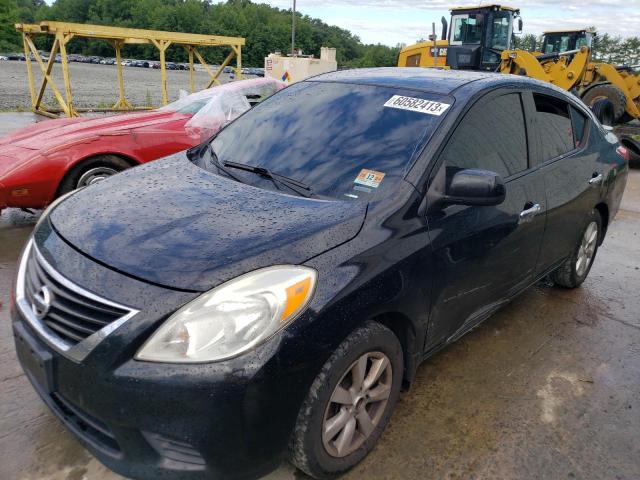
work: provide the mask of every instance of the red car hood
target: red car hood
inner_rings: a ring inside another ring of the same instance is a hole
[[[0,138],[0,150],[6,155],[5,146],[15,147],[32,150],[43,151],[85,138],[101,135],[114,135],[121,134],[133,129],[158,125],[171,121],[183,119],[187,120],[191,115],[165,111],[150,111],[116,115],[105,117],[85,118],[68,118],[45,121],[34,124],[15,131],[4,137]]]

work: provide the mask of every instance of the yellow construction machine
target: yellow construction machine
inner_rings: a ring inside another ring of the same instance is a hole
[[[522,20],[518,9],[497,4],[472,7],[457,7],[451,9],[450,25],[443,19],[442,39],[422,42],[402,48],[397,66],[406,67],[413,66],[495,71],[502,73],[523,75],[545,81],[572,92],[596,111],[603,123],[624,123],[640,117],[640,76],[634,73],[640,66],[616,66],[608,63],[592,61],[592,46],[596,31],[586,29],[549,31],[544,33],[540,52],[531,52],[514,48],[517,19],[517,30],[522,32]],[[433,55],[435,51],[438,55],[435,61]]]
[[[479,6],[457,7],[450,9],[451,17],[449,25],[443,16],[441,40],[424,41],[403,48],[399,54],[398,67],[441,67],[457,69],[483,70],[494,71],[500,64],[501,51],[514,48],[514,25],[517,18],[518,31],[522,31],[522,22],[518,9],[498,4],[488,4]],[[437,61],[434,62],[434,52],[437,52]]]
[[[607,100],[611,105],[613,123],[623,123],[640,117],[640,75],[634,74],[634,69],[640,66],[616,66],[608,63],[592,61],[592,44],[596,32],[588,29],[563,31],[544,32],[541,52],[530,52],[522,50],[504,50],[501,54],[500,72],[526,76],[549,82],[559,87],[572,92],[592,108],[598,103],[602,105],[601,100]]]

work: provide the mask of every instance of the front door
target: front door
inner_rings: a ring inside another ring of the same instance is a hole
[[[500,305],[533,281],[538,255],[544,232],[546,207],[543,177],[539,171],[529,170],[528,128],[523,111],[521,93],[512,91],[501,91],[486,96],[472,107],[455,130],[440,156],[429,188],[446,192],[447,182],[457,170],[470,168],[493,171],[502,176],[506,186],[506,198],[502,204],[495,206],[469,206],[451,205],[433,208],[429,206],[427,217],[433,254],[434,282],[432,297],[432,305],[426,349],[455,338],[483,319]]]

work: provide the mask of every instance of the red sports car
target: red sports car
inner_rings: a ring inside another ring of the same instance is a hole
[[[7,207],[30,208],[43,208],[57,197],[71,190],[92,184],[125,169],[187,149],[198,144],[215,133],[225,124],[268,96],[286,85],[266,77],[230,83],[192,94],[157,110],[96,118],[76,118],[45,121],[20,129],[0,139],[0,212]]]

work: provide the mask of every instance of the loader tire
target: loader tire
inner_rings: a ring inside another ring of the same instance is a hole
[[[610,84],[604,84],[602,85],[598,85],[586,91],[582,98],[583,102],[593,109],[595,102],[601,99],[607,99],[612,103],[614,112],[614,122],[619,123],[626,111],[626,104],[627,102],[625,94],[618,88]]]
[[[619,121],[620,124],[624,124],[632,121],[633,119],[634,121],[634,117],[629,114],[630,113],[625,112],[619,120]]]
[[[601,98],[596,100],[595,100],[591,108],[592,111],[598,120],[602,125],[611,126],[615,125],[615,117],[613,104],[607,99]]]

